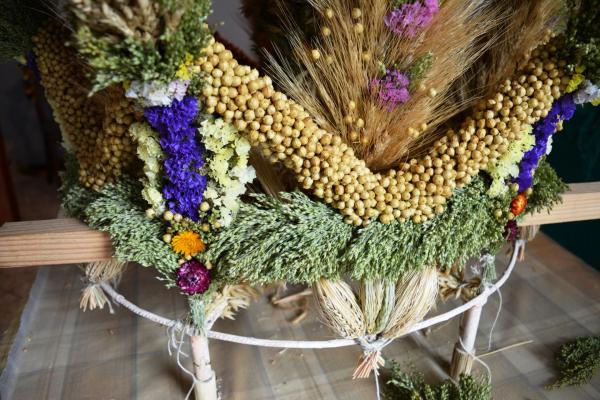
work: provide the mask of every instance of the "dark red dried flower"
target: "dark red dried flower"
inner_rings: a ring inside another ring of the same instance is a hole
[[[191,295],[204,293],[209,287],[211,281],[210,272],[203,264],[196,260],[192,260],[184,263],[177,271],[176,283],[181,290],[186,294]]]
[[[509,220],[505,226],[504,233],[504,237],[505,237],[507,241],[511,242],[517,239],[519,235],[519,231],[516,220]]]

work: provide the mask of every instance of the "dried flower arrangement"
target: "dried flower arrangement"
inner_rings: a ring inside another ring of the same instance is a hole
[[[517,237],[519,220],[526,214],[553,207],[566,187],[543,158],[550,150],[552,137],[574,113],[577,104],[600,102],[598,32],[600,13],[591,12],[593,0],[478,1],[444,0],[311,0],[291,5],[279,0],[245,1],[244,9],[255,24],[255,36],[272,52],[262,57],[270,77],[238,61],[225,45],[215,40],[206,21],[210,8],[210,0],[67,0],[62,8],[44,13],[60,17],[46,22],[10,20],[19,4],[13,1],[2,18],[1,47],[10,56],[31,50],[70,157],[61,192],[65,209],[91,226],[109,232],[118,262],[133,261],[156,268],[168,287],[177,288],[190,299],[192,321],[201,330],[204,317],[220,300],[225,317],[247,304],[254,293],[247,287],[281,280],[314,285],[318,307],[325,321],[341,336],[392,339],[425,316],[438,294],[438,271],[460,270],[469,257],[496,252],[502,244]],[[365,357],[356,376],[364,376],[381,361],[377,355]],[[87,270],[92,284],[104,277],[97,264]],[[357,292],[344,279],[359,280]],[[258,3],[265,13],[253,12]]]

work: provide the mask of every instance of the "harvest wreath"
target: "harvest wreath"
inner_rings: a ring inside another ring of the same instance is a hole
[[[117,278],[130,260],[157,270],[166,285],[189,297],[190,323],[202,332],[208,314],[231,315],[255,296],[253,286],[281,281],[313,285],[317,305],[323,319],[342,337],[390,340],[410,330],[433,307],[438,291],[438,276],[462,269],[469,258],[496,253],[505,242],[519,237],[518,223],[525,214],[553,207],[566,187],[545,160],[555,134],[574,113],[577,104],[600,102],[599,14],[593,0],[477,1],[439,0],[313,0],[290,3],[275,0],[245,1],[245,11],[258,28],[270,31],[263,66],[274,79],[238,61],[222,42],[216,41],[206,20],[210,10],[210,0],[69,0],[49,10],[50,2],[11,0],[3,9],[2,48],[4,56],[23,56],[38,75],[61,128],[68,161],[61,191],[63,205],[69,214],[110,235],[115,251],[113,260],[87,266],[82,306],[94,308],[107,302],[101,286]],[[483,257],[482,285],[494,278],[493,257]],[[362,377],[377,366],[378,358],[366,357]]]

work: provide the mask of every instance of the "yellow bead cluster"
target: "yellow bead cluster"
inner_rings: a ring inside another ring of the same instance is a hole
[[[136,159],[135,145],[128,135],[129,126],[135,121],[142,118],[133,111],[133,103],[124,97],[122,87],[113,87],[91,97],[88,96],[85,78],[81,63],[77,63],[77,55],[63,44],[70,38],[61,27],[49,26],[41,31],[35,38],[35,52],[39,69],[48,100],[52,107],[55,119],[59,124],[67,147],[76,154],[80,168],[80,182],[86,186],[97,190],[104,184],[111,181],[129,168]]]
[[[517,77],[502,83],[494,97],[480,103],[473,115],[465,120],[458,131],[452,130],[435,142],[427,155],[419,159],[412,159],[384,173],[373,173],[341,138],[321,129],[302,107],[274,89],[270,78],[260,76],[257,70],[237,63],[231,52],[220,43],[213,41],[197,63],[207,76],[202,95],[208,112],[216,112],[246,135],[253,146],[259,146],[272,163],[281,162],[295,173],[302,187],[336,208],[346,217],[345,222],[357,225],[365,225],[376,217],[383,223],[411,220],[415,223],[423,222],[444,210],[444,205],[454,189],[463,187],[492,161],[497,159],[507,150],[509,142],[519,137],[523,124],[530,124],[547,115],[554,100],[559,97],[569,79],[554,56],[556,49],[551,44],[533,52],[527,64]]]

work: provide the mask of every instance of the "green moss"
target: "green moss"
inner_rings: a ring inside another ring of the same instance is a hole
[[[564,386],[581,385],[588,383],[600,366],[600,336],[590,337],[580,337],[562,345],[559,351],[556,355],[556,359],[560,376],[558,380],[548,388],[554,389],[564,387]]]
[[[487,379],[476,379],[469,375],[461,375],[457,384],[449,379],[434,385],[426,383],[423,375],[414,371],[407,373],[402,371],[400,365],[391,361],[390,377],[386,383],[385,400],[491,400],[491,382]]]

